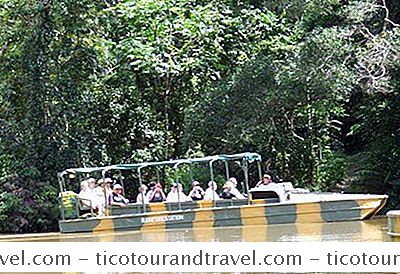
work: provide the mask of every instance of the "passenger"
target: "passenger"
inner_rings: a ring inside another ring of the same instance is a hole
[[[81,182],[81,190],[78,195],[78,197],[82,199],[81,202],[84,206],[91,207],[94,211],[100,215],[104,215],[104,208],[101,203],[94,191],[94,186],[92,181],[89,185],[88,181],[85,180]]]
[[[237,199],[236,195],[233,193],[232,192],[233,187],[234,187],[232,182],[231,181],[227,181],[224,185],[223,187],[223,191],[220,194],[220,198],[225,199]]]
[[[166,202],[170,203],[175,202],[185,202],[192,201],[192,199],[186,195],[183,191],[183,186],[180,184],[173,183],[171,186],[171,189],[167,196],[166,201]]]
[[[166,196],[162,188],[162,186],[160,183],[156,183],[154,186],[154,187],[148,196],[149,202],[153,203],[156,202],[162,202],[166,200]]]
[[[96,194],[95,190],[96,184],[96,180],[93,178],[89,178],[88,181],[88,191],[92,193],[89,194],[94,196],[97,201],[96,202],[97,204],[101,203],[101,202]]]
[[[214,181],[210,181],[208,184],[208,187],[205,192],[204,199],[205,200],[220,200],[220,198],[216,191],[217,189],[217,185]]]
[[[146,195],[148,200],[150,201],[150,197],[151,197],[154,191],[156,183],[154,182],[150,182],[148,186],[149,189]]]
[[[136,203],[141,204],[149,204],[149,200],[146,194],[146,193],[148,189],[146,185],[144,184],[143,184],[138,188],[139,192],[136,199]]]
[[[92,177],[91,177],[88,179],[87,180],[89,184],[92,183],[96,183],[96,179]]]
[[[230,177],[228,181],[231,181],[234,185],[234,187],[237,187],[237,183],[238,185],[236,178],[235,177],[231,177],[231,179]]]
[[[123,187],[119,184],[118,183],[114,185],[112,194],[110,195],[109,200],[109,204],[112,205],[116,205],[122,207],[126,207],[126,206],[129,202],[129,200],[125,198],[122,194]]]
[[[271,180],[271,176],[268,174],[264,174],[263,177],[262,181],[259,181],[256,186],[257,187],[263,187],[268,185],[274,182]]]
[[[85,181],[82,181],[80,185],[81,187],[81,189],[78,195],[79,197],[80,198],[90,200],[88,201],[82,200],[82,204],[89,207],[90,206],[91,206],[89,201],[91,201],[90,193],[88,190],[89,189],[88,185],[88,181],[84,180]],[[93,204],[92,205],[93,207]]]
[[[105,180],[103,179],[99,179],[97,182],[98,186],[94,189],[95,193],[103,204],[106,202],[104,201],[109,201],[109,196],[111,195],[112,191],[111,187],[112,179],[110,178],[106,178]],[[103,183],[104,181],[104,185]],[[106,193],[106,197],[105,195]]]
[[[192,189],[189,194],[188,196],[194,201],[198,200],[202,200],[204,197],[205,193],[203,189],[198,181],[193,181],[192,184]]]
[[[238,199],[246,199],[246,197],[241,193],[240,192],[237,188],[237,182],[236,178],[232,177],[228,180],[228,181],[231,188],[230,192]]]

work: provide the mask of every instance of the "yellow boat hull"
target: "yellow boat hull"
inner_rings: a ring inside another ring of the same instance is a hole
[[[131,211],[140,209],[142,205],[137,205],[123,209],[114,208],[112,216],[98,217],[92,217],[85,219],[61,220],[59,223],[61,232],[96,232],[103,231],[136,230],[140,231],[173,229],[182,228],[193,229],[205,227],[244,226],[301,223],[319,223],[370,219],[386,204],[387,195],[338,194],[301,194],[292,196],[291,201],[267,203],[255,200],[250,204],[241,204],[237,201],[225,206],[219,206],[210,201],[193,202],[186,205],[183,202],[180,209],[164,203],[146,205],[146,213]]]

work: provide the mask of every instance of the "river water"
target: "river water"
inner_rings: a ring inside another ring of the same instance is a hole
[[[378,217],[371,220],[365,221],[334,222],[330,223],[294,224],[277,225],[209,228],[181,229],[164,231],[132,232],[127,231],[68,234],[52,233],[40,234],[12,235],[0,236],[0,241],[46,241],[69,242],[99,242],[103,241],[110,242],[126,242],[159,241],[165,242],[196,241],[231,242],[240,241],[253,242],[276,241],[354,241],[358,242],[365,241],[376,241],[380,242],[393,241],[400,241],[399,239],[387,235],[387,219],[384,217]]]

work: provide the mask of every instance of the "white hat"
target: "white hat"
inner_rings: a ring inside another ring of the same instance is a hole
[[[225,183],[224,187],[225,189],[225,186],[230,188],[234,188],[235,186],[234,182],[233,182],[230,180],[229,180]]]
[[[81,185],[81,188],[85,187],[86,189],[88,186],[88,182],[89,181],[86,180],[82,181],[80,185]]]
[[[230,180],[228,181],[230,181],[235,185],[233,186],[237,186],[237,182],[236,178],[232,177],[228,179]]]
[[[119,184],[118,183],[114,185],[113,188],[114,189],[123,189],[123,187]]]

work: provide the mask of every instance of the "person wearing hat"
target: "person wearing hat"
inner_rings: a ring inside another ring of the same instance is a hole
[[[143,184],[138,188],[139,192],[136,199],[136,203],[141,204],[148,204],[149,202],[149,200],[147,196],[146,197],[146,193],[148,189],[146,185],[144,184]]]
[[[78,195],[82,204],[85,206],[90,207],[100,216],[104,215],[104,207],[97,195],[95,194],[94,189],[93,181],[85,180],[81,182],[81,190]]]
[[[95,192],[98,197],[99,197],[100,201],[104,204],[107,199],[108,202],[110,196],[112,192],[111,186],[112,182],[112,178],[108,178],[104,179],[102,178],[97,181],[97,185],[99,185],[95,188]]]
[[[234,184],[234,188],[235,186],[236,188],[238,183],[235,177],[231,177],[230,179],[229,177],[229,181],[230,181]]]
[[[272,183],[273,183],[271,179],[271,176],[268,174],[264,174],[262,180],[263,181],[259,181],[256,186],[257,187],[263,187],[268,185]]]
[[[118,183],[114,185],[112,194],[110,195],[109,200],[109,204],[112,205],[116,205],[122,207],[126,207],[126,206],[129,202],[129,200],[125,198],[122,194],[123,187],[119,184]]]
[[[192,184],[192,189],[189,194],[188,196],[194,201],[198,200],[202,200],[204,197],[205,193],[203,189],[198,181],[193,181]]]
[[[161,183],[157,183],[159,182],[155,183],[154,184],[154,185],[147,194],[148,199],[150,203],[158,202],[162,202],[166,200],[166,196],[163,190]]]
[[[192,199],[186,195],[183,191],[183,187],[182,184],[172,183],[170,191],[167,196],[166,198],[166,202],[170,203],[173,202],[185,202],[192,201]]]
[[[232,177],[230,178],[229,178],[228,182],[227,182],[230,187],[230,191],[236,198],[237,199],[246,199],[246,198],[237,188],[237,183],[238,185],[236,178]]]
[[[231,181],[227,181],[224,185],[223,187],[223,191],[219,194],[220,198],[225,199],[238,199],[238,198],[232,191],[233,187],[234,189],[234,185]]]
[[[216,182],[212,181],[211,180],[208,184],[208,187],[205,192],[204,199],[205,200],[220,200],[220,198],[216,191],[217,190],[217,186]]]

